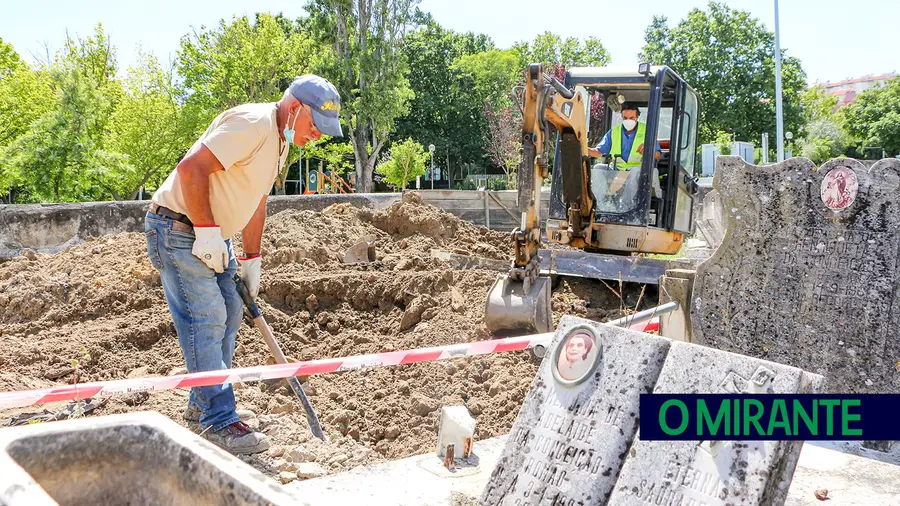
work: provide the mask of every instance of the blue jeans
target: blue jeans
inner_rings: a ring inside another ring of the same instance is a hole
[[[195,234],[172,229],[175,220],[148,212],[145,219],[145,231],[148,255],[154,267],[159,270],[166,300],[173,318],[180,346],[189,373],[231,368],[236,339],[243,313],[243,304],[237,292],[233,278],[238,266],[230,239],[226,241],[229,252],[229,262],[223,274],[217,274],[192,253]],[[233,389],[230,384],[191,388],[189,402],[202,410],[200,422],[202,427],[217,431],[239,420],[236,409]]]

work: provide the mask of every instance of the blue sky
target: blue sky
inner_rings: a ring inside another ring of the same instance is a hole
[[[27,59],[33,60],[32,54],[43,54],[45,43],[53,51],[60,47],[66,33],[88,36],[96,22],[103,23],[118,50],[119,63],[123,69],[135,60],[137,46],[152,52],[164,62],[175,56],[180,38],[192,29],[216,24],[220,19],[260,11],[281,12],[290,17],[303,15],[304,0],[175,0],[132,1],[120,0],[44,1],[0,0],[0,38],[10,43]],[[613,65],[636,65],[637,53],[643,45],[643,32],[654,14],[666,15],[673,25],[695,7],[703,7],[707,4],[699,0],[652,0],[615,2],[602,0],[568,0],[566,10],[552,11],[549,6],[564,3],[535,0],[423,0],[420,5],[446,27],[459,31],[472,31],[489,34],[498,46],[507,47],[517,40],[531,40],[538,32],[551,31],[562,36],[599,37],[610,52]],[[779,4],[782,46],[792,55],[800,58],[810,83],[900,71],[900,57],[895,36],[900,15],[900,2],[885,0],[781,0]],[[774,0],[727,0],[729,6],[750,12],[770,28],[774,26]]]

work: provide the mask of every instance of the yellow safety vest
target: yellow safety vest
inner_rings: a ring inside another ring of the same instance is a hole
[[[637,130],[628,158],[628,162],[617,162],[616,166],[621,170],[628,170],[634,167],[639,167],[642,162],[642,155],[638,151],[639,146],[644,143],[646,123],[638,122],[637,126]],[[612,157],[622,157],[622,132],[624,128],[620,125],[612,130],[611,139],[611,144],[610,153]]]

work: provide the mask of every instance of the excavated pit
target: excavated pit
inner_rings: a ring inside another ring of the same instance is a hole
[[[423,202],[414,192],[379,212],[338,204],[320,212],[286,211],[268,218],[263,243],[263,271],[260,307],[286,354],[301,361],[450,344],[491,338],[483,325],[484,298],[498,272],[485,270],[458,270],[430,256],[432,248],[505,261],[511,252],[511,235],[474,226]],[[29,253],[0,264],[0,392],[73,383],[77,366],[77,382],[184,373],[184,365],[158,275],[147,258],[144,234],[127,233],[90,240],[54,255]],[[303,385],[332,441],[324,444],[310,435],[301,406],[282,381],[236,385],[238,408],[254,412],[247,422],[272,437],[272,449],[244,460],[272,476],[300,461],[315,461],[329,472],[432,450],[440,405],[465,405],[477,419],[477,439],[505,434],[511,426],[538,365],[529,351],[314,376]],[[625,286],[625,301],[616,295],[621,288],[598,281],[567,278],[557,282],[552,298],[554,321],[567,313],[603,321],[620,316],[641,299],[641,286]],[[198,426],[180,417],[187,400],[187,391],[179,390],[112,398],[90,415],[155,409],[194,431]],[[239,333],[234,367],[264,364],[269,354],[257,330],[246,317]],[[376,244],[377,260],[370,264],[346,265],[341,260],[345,250],[362,239]],[[62,408],[59,404],[0,411],[0,424],[6,424],[12,416]],[[651,307],[656,297],[655,287],[648,287],[640,307]]]

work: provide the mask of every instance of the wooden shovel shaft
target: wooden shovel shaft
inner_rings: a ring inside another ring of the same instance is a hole
[[[316,414],[297,377],[291,377],[287,379],[291,388],[298,397],[303,405],[310,428],[314,436],[324,441],[326,438]],[[275,338],[270,328],[262,315],[254,318],[254,323],[261,333],[271,353],[279,364],[287,363],[287,360]]]
[[[238,292],[253,319],[255,326],[259,329],[268,348],[279,364],[287,363],[287,360],[275,338],[271,329],[263,317],[256,302],[250,297],[249,292],[239,275],[235,274],[233,278]],[[327,440],[316,414],[297,377],[292,377],[287,379],[291,388],[301,401],[312,433],[316,437],[324,441]]]

